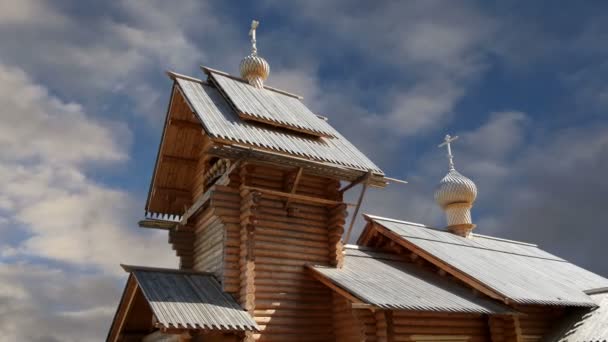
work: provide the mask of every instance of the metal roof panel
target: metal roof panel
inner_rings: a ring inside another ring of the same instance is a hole
[[[131,271],[158,321],[161,325],[167,328],[199,329],[229,331],[257,331],[258,327],[250,315],[240,307],[230,295],[222,291],[220,285],[213,275],[193,272],[181,272],[177,270],[158,270],[134,267]]]
[[[345,138],[329,125],[325,120],[315,117],[319,125],[324,126],[326,130],[331,132],[333,137],[314,137],[287,131],[254,122],[242,120],[229,105],[217,89],[212,86],[182,78],[175,78],[180,90],[202,123],[208,135],[214,138],[240,144],[263,148],[296,156],[362,171],[371,171],[377,174],[383,175],[382,171],[371,161]]]
[[[588,289],[608,286],[608,279],[576,266],[533,245],[475,235],[470,240],[451,233],[405,222],[373,216],[368,216],[374,222],[389,230],[445,263],[477,280],[516,303],[527,304],[582,306],[594,306],[593,301],[583,292]]]
[[[241,118],[259,121],[320,136],[334,136],[333,132],[323,122],[325,121],[318,117],[303,104],[298,98],[264,88],[259,89],[250,85],[245,81],[214,72],[210,72],[211,79],[219,86],[221,90],[233,104],[239,113]]]
[[[382,253],[374,251],[347,249],[344,266],[340,268],[321,266],[313,266],[314,270],[364,302],[381,308],[388,309],[419,311],[433,311],[489,314],[494,313],[514,313],[508,308],[491,300],[475,296],[472,290],[413,264],[404,261],[397,255]]]

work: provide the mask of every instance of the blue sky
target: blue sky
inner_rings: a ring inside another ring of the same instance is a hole
[[[164,73],[166,69],[201,77],[200,64],[237,74],[239,60],[250,52],[247,32],[252,18],[259,19],[258,49],[272,67],[267,84],[304,95],[306,105],[324,116],[391,176],[411,181],[368,193],[365,211],[442,227],[445,218],[432,199],[434,187],[448,169],[444,151],[435,148],[447,132],[462,137],[454,146],[456,168],[476,182],[480,193],[472,213],[479,233],[532,242],[564,258],[608,277],[605,255],[608,185],[604,176],[608,166],[608,10],[606,2],[504,1],[498,4],[480,1],[313,1],[201,2],[197,1],[123,0],[106,2],[20,0],[0,2],[0,174],[5,181],[0,190],[0,332],[8,340],[42,341],[98,341],[104,337],[126,278],[118,263],[175,266],[176,261],[163,233],[137,229],[149,183],[171,85]]]

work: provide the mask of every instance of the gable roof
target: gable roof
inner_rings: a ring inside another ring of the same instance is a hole
[[[378,225],[385,232],[404,246],[422,251],[421,256],[433,263],[445,265],[472,278],[510,302],[521,304],[533,304],[594,307],[595,303],[584,291],[588,289],[608,286],[608,279],[581,268],[540,249],[534,245],[488,237],[474,234],[472,239],[463,238],[449,232],[407,222],[370,215],[366,215],[367,219]]]
[[[510,314],[514,312],[507,307],[491,300],[476,296],[471,289],[467,288],[428,270],[423,269],[411,263],[405,262],[402,256],[380,252],[369,249],[356,249],[352,247],[347,247],[345,260],[342,268],[338,268],[323,266],[311,266],[312,270],[336,286],[346,291],[362,302],[378,308],[414,311],[428,311],[492,314]]]
[[[156,319],[155,328],[165,329],[219,331],[230,332],[257,331],[258,327],[250,315],[228,294],[223,292],[220,285],[213,275],[206,273],[123,265],[124,269],[131,274],[127,283],[127,289],[133,289],[142,293]],[[130,301],[123,296],[111,328],[108,340],[113,340],[120,335],[118,317],[126,315],[129,310]]]
[[[374,176],[371,181],[372,186],[385,186],[384,175],[381,169],[377,166],[338,132],[325,120],[316,116],[309,120],[316,120],[315,126],[324,132],[328,132],[331,137],[319,137],[292,131],[258,122],[247,120],[243,120],[231,106],[222,93],[221,89],[207,82],[178,74],[170,73],[170,77],[175,80],[175,86],[183,96],[192,110],[199,120],[208,136],[214,141],[234,147],[233,150],[240,148],[256,149],[260,152],[295,159],[299,159],[315,163],[317,168],[323,167],[339,169],[352,173],[348,180],[353,180],[371,171]],[[270,91],[266,89],[257,89],[245,84],[249,92],[262,91]],[[274,96],[292,97],[276,91]]]

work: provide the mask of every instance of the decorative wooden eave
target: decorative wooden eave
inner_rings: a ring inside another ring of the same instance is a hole
[[[443,271],[471,287],[475,290],[489,297],[502,302],[508,305],[513,305],[507,296],[486,285],[468,274],[460,270],[453,267],[447,263],[420,248],[393,232],[372,221],[370,217],[364,214],[367,223],[358,241],[358,244],[367,245],[374,234],[380,234],[406,249],[412,253],[413,257],[421,258]]]

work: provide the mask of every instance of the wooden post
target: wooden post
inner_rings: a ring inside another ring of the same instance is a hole
[[[355,222],[366,191],[369,184],[369,179],[372,174],[370,170],[366,175],[366,179],[364,180],[362,190],[358,199],[355,210],[345,237],[344,241],[348,244],[352,230],[353,227]]]

